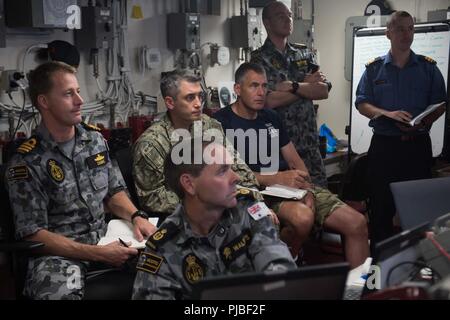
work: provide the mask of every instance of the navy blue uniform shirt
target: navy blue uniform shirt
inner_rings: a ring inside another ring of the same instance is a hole
[[[373,62],[366,65],[366,69],[357,87],[355,105],[365,102],[369,103],[379,108],[390,111],[402,110],[411,113],[413,118],[425,110],[427,106],[441,102],[447,101],[445,83],[442,75],[434,61],[421,55],[416,55],[412,50],[409,61],[403,69],[398,67],[393,64],[392,57],[390,52],[385,56],[377,58]],[[395,122],[385,117],[370,120],[369,126],[374,128],[375,134],[390,135],[400,135],[404,134],[395,124]]]

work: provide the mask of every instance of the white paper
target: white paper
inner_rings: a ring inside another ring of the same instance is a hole
[[[133,230],[133,226],[131,222],[121,219],[112,219],[108,224],[107,230],[105,236],[101,238],[97,245],[106,245],[113,242],[118,241],[120,237],[120,239],[127,243],[131,242],[130,247],[137,248],[135,249],[145,248],[146,239],[140,242],[134,237]],[[159,218],[148,218],[149,222],[156,226]]]
[[[430,105],[421,113],[414,118],[408,123],[412,126],[413,126],[420,123],[422,119],[434,111],[440,106],[444,104],[445,104],[445,102],[441,102],[436,104]]]
[[[266,189],[260,192],[264,195],[272,196],[289,199],[298,200],[302,199],[307,193],[307,190],[294,188],[289,187],[277,184],[274,185],[266,187]]]

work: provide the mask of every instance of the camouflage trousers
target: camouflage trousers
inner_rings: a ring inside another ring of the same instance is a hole
[[[59,256],[43,256],[45,257],[31,258],[28,262],[28,270],[24,290],[24,295],[32,299],[39,300],[82,300],[84,292],[85,275],[87,271],[88,263],[74,260],[70,260]]]
[[[80,300],[84,298],[86,280],[92,277],[100,277],[105,273],[125,273],[134,279],[136,267],[136,261],[132,259],[127,261],[125,264],[118,268],[111,267],[102,263],[74,260],[56,256],[46,256],[29,259],[28,266],[27,276],[23,293],[26,296],[34,300]],[[124,280],[123,276],[117,279]],[[96,299],[98,297],[90,297]],[[116,283],[120,286],[122,284]]]

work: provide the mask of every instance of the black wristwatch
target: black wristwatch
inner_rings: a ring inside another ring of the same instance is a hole
[[[136,212],[132,214],[131,218],[131,222],[133,222],[134,218],[139,217],[137,216],[144,218],[144,219],[148,219],[150,217],[145,212],[141,210],[137,210]]]
[[[297,94],[297,91],[299,87],[299,83],[295,81],[293,81],[292,84],[292,88],[291,93],[296,94]]]

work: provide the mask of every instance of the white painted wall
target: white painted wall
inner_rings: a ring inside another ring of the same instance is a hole
[[[350,84],[344,77],[344,30],[347,17],[361,15],[370,0],[341,0],[337,1],[323,0],[315,0],[315,46],[319,51],[321,68],[334,85],[328,100],[318,102],[320,106],[318,124],[326,123],[338,137],[345,138],[344,129],[349,122]],[[159,82],[160,72],[173,69],[173,53],[166,48],[166,32],[165,13],[178,11],[178,0],[128,0],[130,17],[132,5],[139,4],[142,8],[144,19],[140,20],[129,19],[129,52],[132,59],[132,77],[135,89],[156,96],[159,92]],[[201,16],[201,43],[212,42],[222,45],[229,45],[229,26],[226,19],[239,13],[240,0],[222,0],[221,16]],[[7,48],[0,48],[0,65],[8,69],[13,69],[17,68],[27,47],[33,44],[59,39],[73,42],[73,36],[71,32],[56,31],[51,36],[7,36]],[[207,86],[216,86],[219,81],[232,80],[234,71],[240,63],[237,50],[231,50],[231,56],[232,62],[226,66],[209,68],[209,60],[206,60],[209,53],[209,46],[205,46],[202,51]],[[395,9],[404,9],[415,15],[422,21],[426,20],[427,11],[447,8],[450,4],[450,0],[390,0]],[[160,48],[163,58],[163,62],[160,68],[148,71],[143,75],[138,72],[136,59],[138,48],[145,45],[151,48]],[[86,62],[85,54],[83,56],[79,71],[79,78],[82,91],[86,101],[94,100],[97,89],[92,77],[91,67]],[[303,19],[309,19],[311,14],[311,1],[303,0]],[[33,68],[37,62],[30,56],[27,60],[27,69]],[[0,131],[4,130],[5,120],[0,118]],[[9,97],[2,95],[0,100],[9,103]],[[21,103],[20,95],[15,93],[14,97]]]

